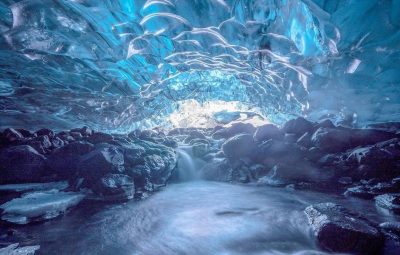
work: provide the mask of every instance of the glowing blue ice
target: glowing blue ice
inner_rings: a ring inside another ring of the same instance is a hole
[[[324,116],[332,116],[337,119],[356,116],[359,123],[399,119],[399,101],[400,65],[399,48],[400,36],[399,1],[376,1],[274,0],[141,0],[128,1],[94,0],[71,1],[5,0],[0,5],[0,127],[10,126],[62,128],[86,124],[105,130],[128,130],[139,125],[144,119],[147,123],[162,124],[178,105],[177,101],[193,99],[203,102],[210,100],[241,101],[251,107],[258,107],[267,118],[279,123],[298,114],[314,119]]]

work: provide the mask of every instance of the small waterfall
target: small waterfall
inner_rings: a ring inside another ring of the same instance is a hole
[[[200,165],[203,164],[202,160],[197,159],[193,156],[192,147],[193,146],[179,146],[176,150],[176,151],[178,155],[178,169],[179,179],[184,182],[189,181],[197,180],[200,179],[200,175],[198,170],[200,169]]]

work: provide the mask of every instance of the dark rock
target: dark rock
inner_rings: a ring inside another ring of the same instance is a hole
[[[22,134],[16,130],[12,128],[8,128],[3,131],[3,136],[5,140],[7,143],[11,143],[15,142],[24,138]]]
[[[376,146],[368,146],[370,147],[357,148],[350,152],[346,160],[346,164],[353,167],[358,170],[353,175],[359,179],[384,178],[389,178],[397,176],[398,172],[399,171],[395,171],[397,160],[395,156],[387,150],[380,148]]]
[[[206,180],[213,181],[232,182],[232,174],[233,170],[230,166],[226,159],[225,160],[221,159],[217,159],[210,162],[208,163],[201,168],[200,171],[202,178]]]
[[[39,136],[29,141],[32,142],[39,142],[40,145],[44,150],[45,151],[49,150],[52,146],[52,144],[48,136],[46,135],[42,135],[44,136]]]
[[[339,252],[357,254],[370,255],[380,254],[384,244],[384,239],[381,233],[372,223],[356,214],[351,212],[340,206],[332,203],[323,203],[311,206],[305,208],[305,212],[317,238],[320,247],[324,250],[331,252]]]
[[[137,144],[133,143],[131,143],[131,144],[123,146],[124,153],[124,157],[125,167],[127,169],[139,164],[144,163],[143,158],[144,153],[145,155],[145,149]]]
[[[287,133],[292,133],[297,135],[300,136],[307,132],[312,132],[313,128],[313,124],[309,121],[301,117],[298,117],[298,118],[290,120],[284,124],[283,129],[284,132]]]
[[[134,183],[132,178],[126,175],[120,174],[107,174],[100,179],[91,186],[90,187],[95,193],[103,199],[107,201],[125,201],[133,198],[135,193],[135,188]]]
[[[248,123],[247,124],[239,122],[240,123],[235,123],[228,127],[217,130],[212,136],[213,139],[223,139],[221,138],[227,139],[236,135],[241,134],[249,134],[253,135],[255,131],[255,127],[252,125]]]
[[[41,129],[35,132],[37,136],[48,136],[49,138],[53,138],[55,135],[54,131],[51,130],[46,128],[42,128],[44,129]]]
[[[298,139],[296,142],[297,144],[306,148],[310,148],[312,146],[311,139],[311,134],[308,132],[305,133],[299,138]]]
[[[396,213],[400,213],[400,194],[385,194],[375,197],[375,199],[376,205],[382,208],[387,209]]]
[[[352,135],[350,131],[342,129],[320,128],[313,133],[311,140],[313,145],[317,147],[326,152],[339,152],[344,151],[352,147],[351,140]]]
[[[113,141],[113,137],[112,135],[100,132],[96,132],[91,135],[91,136],[87,138],[87,141],[94,144],[103,143],[107,143]]]
[[[380,182],[376,183],[372,182],[363,183],[357,186],[352,187],[347,189],[344,195],[349,196],[353,196],[365,199],[370,199],[374,198],[374,197],[382,194],[389,193],[398,192],[400,189],[400,181],[397,179],[395,179],[389,182]]]
[[[304,161],[305,152],[300,149],[297,145],[275,140],[270,140],[265,142],[258,146],[259,147],[257,155],[258,155],[258,160],[271,167],[278,162],[284,162],[289,164],[292,163],[298,163]],[[268,162],[273,162],[272,164],[268,164]]]
[[[81,142],[74,142],[66,145],[60,148],[55,149],[49,156],[46,162],[47,167],[51,172],[56,174],[60,179],[68,179],[76,177],[77,170],[77,166],[82,156],[85,155],[94,150],[94,146],[90,143],[79,141]]]
[[[59,148],[64,146],[65,144],[63,140],[58,137],[54,137],[56,138],[51,139],[51,143],[53,148]]]
[[[389,132],[393,132],[395,133],[399,131],[400,129],[400,122],[386,122],[384,123],[378,123],[370,124],[366,127],[369,128],[373,129],[384,130]]]
[[[32,133],[31,131],[24,129],[16,129],[19,133],[23,135],[23,137],[28,138],[30,138],[35,137],[35,133]]]
[[[296,142],[298,138],[296,134],[288,133],[287,132],[284,136],[283,141],[287,143],[294,143]]]
[[[335,126],[332,122],[331,120],[327,119],[323,120],[322,122],[318,123],[314,126],[314,130],[316,130],[320,128],[335,128]]]
[[[319,148],[315,147],[310,147],[312,148],[309,148],[307,153],[306,154],[306,158],[313,162],[315,162],[321,158],[323,154],[323,153]]]
[[[188,136],[194,139],[195,138],[202,139],[206,139],[206,136],[201,132],[197,130],[192,130],[194,131],[190,131]]]
[[[45,174],[44,161],[45,163],[45,157],[37,152],[35,149],[30,146],[26,145],[20,145],[4,149],[0,151],[0,163],[1,161],[0,170],[0,183],[17,183],[32,182],[36,182],[40,181]]]
[[[127,159],[126,169],[127,175],[131,176],[134,180],[135,186],[139,191],[150,192],[159,187],[165,185],[168,180],[171,176],[172,172],[176,165],[176,156],[174,150],[169,147],[149,141],[139,140],[135,140],[134,143],[136,147],[136,156]],[[139,149],[140,146],[143,149]]]
[[[69,133],[70,135],[73,139],[74,140],[79,141],[83,139],[83,135],[79,132],[71,132]]]
[[[253,137],[256,142],[260,142],[265,141],[271,139],[278,139],[276,140],[282,139],[284,134],[279,128],[272,124],[268,124],[257,127]]]
[[[342,177],[338,179],[338,182],[343,185],[349,185],[353,183],[353,181],[351,177]]]
[[[122,150],[114,146],[110,145],[105,145],[94,150],[83,156],[78,164],[79,175],[89,181],[94,180],[98,180],[107,174],[116,173],[120,173],[124,172],[124,156]]]
[[[142,193],[153,192],[154,190],[154,186],[152,182],[151,181],[151,171],[146,165],[142,164],[138,165],[136,165],[126,169],[127,174],[133,178],[137,194],[138,193]]]
[[[72,129],[71,128],[70,132],[79,133],[84,137],[86,137],[92,135],[93,131],[89,128],[87,126],[83,126],[85,127]]]
[[[224,142],[222,146],[222,150],[226,157],[232,160],[239,159],[245,157],[249,157],[250,155],[255,153],[256,149],[257,148],[252,135],[248,134],[240,134],[231,138]]]
[[[177,145],[179,145],[177,140],[171,137],[166,137],[162,143],[164,145],[168,147],[175,148],[179,146]]]
[[[210,149],[208,144],[206,143],[195,143],[192,147],[193,155],[200,158],[207,154],[208,153]]]
[[[399,138],[397,137],[399,136],[393,133],[380,130],[370,129],[354,129],[349,131],[352,133],[351,140],[351,142],[353,147],[370,145],[395,138]]]
[[[386,236],[400,243],[400,222],[383,222],[385,223],[381,223],[379,226],[381,230],[385,235]]]

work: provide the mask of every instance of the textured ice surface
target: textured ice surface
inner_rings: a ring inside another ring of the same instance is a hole
[[[14,199],[1,205],[0,208],[3,210],[1,218],[2,220],[18,224],[25,224],[31,222],[29,221],[45,220],[54,218],[66,212],[66,210],[76,205],[84,198],[84,194],[69,192],[60,192],[56,190],[50,191],[40,191],[28,193],[19,198]]]
[[[13,126],[37,127],[45,125],[58,128],[87,124],[102,129],[124,130],[162,123],[179,107],[179,101],[193,99],[200,102],[220,100],[241,102],[249,107],[258,107],[263,115],[277,124],[296,115],[303,115],[315,119],[325,115],[341,118],[354,117],[360,124],[377,121],[398,120],[400,69],[399,45],[400,39],[400,2],[395,0],[342,1],[318,0],[84,0],[77,1],[32,0],[4,0],[0,4],[0,127]]]

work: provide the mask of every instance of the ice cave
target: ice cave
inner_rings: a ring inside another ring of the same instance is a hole
[[[339,254],[370,255],[400,255],[400,0],[0,0],[0,255],[316,255]]]

